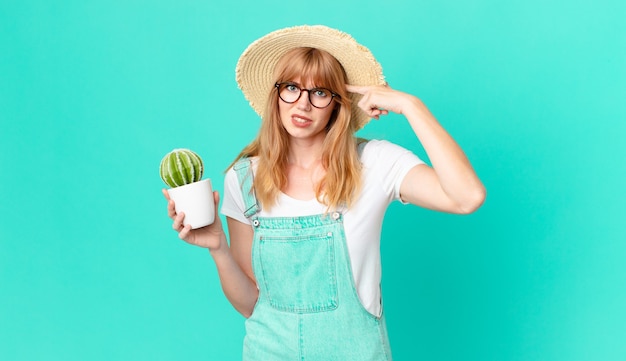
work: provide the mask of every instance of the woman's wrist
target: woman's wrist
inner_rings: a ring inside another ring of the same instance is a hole
[[[224,255],[229,253],[230,249],[226,240],[225,234],[222,233],[219,244],[215,247],[208,247],[206,248],[210,251],[209,252],[213,258],[219,257],[223,257]]]

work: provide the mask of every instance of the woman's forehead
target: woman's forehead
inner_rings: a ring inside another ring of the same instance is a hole
[[[327,87],[330,83],[323,75],[318,72],[308,71],[310,72],[302,72],[290,74],[285,74],[285,79],[280,80],[283,81],[294,82],[301,86],[310,88],[315,87]]]
[[[292,77],[284,80],[284,82],[291,82],[301,87],[308,88],[321,87],[326,84],[324,84],[318,80],[312,77],[305,77],[295,76],[297,77]]]

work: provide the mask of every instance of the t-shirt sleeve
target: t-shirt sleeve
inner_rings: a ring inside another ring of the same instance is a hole
[[[372,140],[367,143],[363,153],[364,161],[365,165],[372,168],[371,171],[378,175],[384,191],[391,195],[396,200],[400,200],[400,188],[406,174],[416,165],[425,164],[419,157],[409,150],[400,146],[384,140]]]
[[[221,210],[221,213],[226,216],[234,219],[246,224],[250,224],[250,221],[244,216],[245,207],[243,198],[239,184],[237,175],[233,168],[230,168],[225,175],[224,184],[224,193]]]

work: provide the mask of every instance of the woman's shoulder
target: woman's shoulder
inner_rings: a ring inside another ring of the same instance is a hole
[[[412,152],[401,146],[386,140],[373,139],[365,141],[365,145],[362,145],[361,157],[363,161],[374,159],[386,159],[389,157],[398,156],[407,153],[411,153]]]
[[[250,157],[242,158],[236,161],[232,166],[228,168],[225,174],[225,182],[230,183],[238,183],[238,173],[244,168],[248,167],[252,170],[253,174],[256,170],[258,161],[258,157]]]
[[[398,170],[404,171],[416,165],[425,163],[418,156],[409,149],[386,140],[380,140],[374,139],[367,142],[363,148],[360,157],[363,168],[385,174],[391,174]]]
[[[252,156],[254,157],[242,157],[238,159],[227,169],[226,173],[236,173],[238,169],[244,168],[249,166],[254,170],[256,169],[258,161],[258,157],[256,156]]]

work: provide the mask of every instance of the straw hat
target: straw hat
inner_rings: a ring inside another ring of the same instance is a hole
[[[276,30],[262,37],[250,44],[240,57],[236,69],[236,80],[245,97],[253,108],[259,115],[263,115],[269,93],[274,89],[273,76],[275,66],[281,57],[288,51],[297,47],[311,47],[321,49],[333,55],[343,67],[347,75],[349,85],[381,85],[385,83],[381,65],[377,62],[370,50],[356,42],[350,35],[335,29],[320,25],[311,26],[305,25]],[[360,130],[371,118],[357,106],[360,95],[356,94],[350,94],[352,101],[352,117],[357,123]]]

